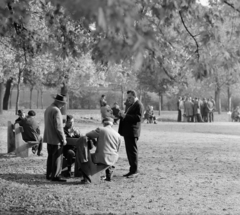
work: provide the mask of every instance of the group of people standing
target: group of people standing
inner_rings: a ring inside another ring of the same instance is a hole
[[[141,124],[143,113],[143,106],[138,99],[135,91],[129,90],[127,93],[128,106],[125,108],[125,112],[119,109],[117,112],[116,117],[113,116],[113,110],[108,105],[103,95],[100,101],[103,127],[100,127],[95,130],[91,131],[84,135],[78,134],[80,142],[87,139],[96,139],[95,143],[96,149],[95,153],[93,156],[95,163],[101,163],[109,166],[106,172],[106,181],[110,181],[116,163],[118,158],[118,153],[121,139],[120,136],[123,136],[128,160],[130,167],[128,173],[124,174],[123,177],[130,178],[138,175],[138,151],[137,142],[139,138],[141,130]],[[49,180],[63,182],[67,182],[61,177],[63,154],[67,157],[77,156],[72,148],[67,149],[64,153],[64,149],[67,145],[66,132],[63,125],[62,115],[60,110],[66,103],[66,98],[62,95],[58,94],[55,98],[54,102],[45,110],[44,117],[44,123],[45,125],[43,141],[47,143],[48,158],[47,159],[47,168],[46,179]],[[114,121],[117,117],[119,120],[119,125],[118,132],[112,128]],[[66,125],[73,125],[73,117],[68,117]],[[70,161],[67,165],[71,165]]]
[[[214,120],[214,116],[215,102],[213,98],[212,97],[207,99],[206,98],[200,99],[202,98],[194,98],[183,96],[185,97],[179,97],[177,104],[178,114],[177,121],[180,122],[213,122]]]

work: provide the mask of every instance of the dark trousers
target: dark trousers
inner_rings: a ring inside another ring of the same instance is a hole
[[[39,136],[37,141],[40,143],[32,147],[32,150],[37,151],[37,153],[39,156],[42,150],[42,146],[43,140],[41,136]],[[30,141],[34,141],[36,140],[32,140]],[[27,139],[26,142],[28,141]]]
[[[111,166],[105,170],[106,176],[107,179],[111,180],[115,169],[115,166]]]
[[[46,177],[49,178],[51,176],[52,179],[57,177],[61,174],[62,168],[62,164],[63,160],[62,151],[63,147],[59,145],[55,145],[47,144],[48,157],[47,160],[47,173]]]
[[[182,115],[181,110],[178,110],[178,114],[177,121],[180,122],[182,121]]]
[[[71,167],[75,160],[75,156],[76,156],[75,152],[73,150],[69,149],[67,153],[67,157],[66,155],[67,162],[68,170],[71,174]]]
[[[136,137],[124,137],[126,150],[127,156],[129,162],[130,168],[129,172],[132,173],[136,173],[138,170],[138,151],[137,144],[138,138]]]

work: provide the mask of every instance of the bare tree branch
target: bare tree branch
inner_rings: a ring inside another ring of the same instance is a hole
[[[233,9],[240,13],[240,10],[239,9],[235,7],[233,3],[230,3],[226,0],[225,0],[222,2],[229,6]]]
[[[195,52],[197,55],[198,61],[200,57],[199,50],[199,45],[194,35],[190,32],[185,23],[183,19],[181,11],[179,11],[179,14],[184,27],[188,33],[193,39],[195,42],[197,48]]]

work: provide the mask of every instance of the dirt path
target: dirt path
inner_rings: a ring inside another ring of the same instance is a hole
[[[140,155],[139,160],[141,175],[135,179],[125,179],[121,176],[129,170],[124,145],[120,149],[120,157],[113,183],[103,182],[97,185],[79,185],[79,179],[69,179],[67,184],[52,183],[45,180],[46,150],[44,146],[44,157],[32,156],[26,159],[18,158],[13,155],[6,155],[6,129],[1,126],[0,139],[0,214],[128,214],[228,214],[240,214],[240,135],[239,124],[231,123],[197,124],[175,123],[160,123],[156,125],[143,125],[142,134],[139,144]],[[81,125],[81,129],[84,133],[97,126],[93,124]]]

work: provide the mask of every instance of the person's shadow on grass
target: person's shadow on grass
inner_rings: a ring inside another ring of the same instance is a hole
[[[0,153],[0,159],[7,159],[16,158],[17,157],[14,152],[10,152],[12,153]]]
[[[67,182],[60,182],[48,180],[46,180],[46,176],[43,174],[22,173],[21,173],[7,173],[3,174],[0,174],[0,178],[7,181],[12,182],[23,184],[32,185],[47,185],[60,184],[64,186],[75,185],[80,185],[81,178],[73,178],[67,179]]]

